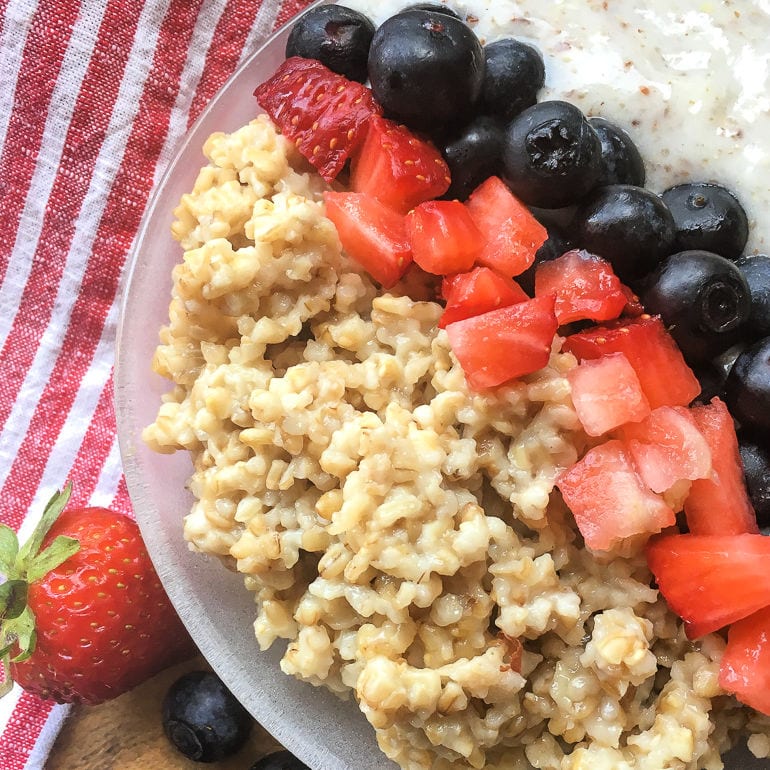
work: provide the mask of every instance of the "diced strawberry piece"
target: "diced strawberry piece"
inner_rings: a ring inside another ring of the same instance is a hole
[[[581,460],[559,475],[556,482],[567,505],[570,509],[587,546],[595,550],[607,550],[629,537],[646,533],[656,533],[675,523],[675,514],[662,498],[652,492],[642,483],[623,444],[615,439],[588,450]]]
[[[494,269],[504,275],[512,277],[523,272],[534,262],[536,252],[547,238],[547,230],[535,218],[526,206],[518,200],[498,177],[492,176],[483,182],[471,195],[465,204],[478,228],[487,237],[484,247],[477,257],[477,263]]]
[[[439,322],[439,327],[444,328],[450,323],[530,299],[516,282],[486,267],[480,266],[470,271],[445,277],[442,283],[442,295],[446,301],[446,306]]]
[[[592,360],[586,360],[568,372],[567,376],[571,386],[573,404],[586,433],[592,436],[599,436],[628,422],[637,422],[644,419],[651,411],[635,371],[623,353],[614,353]]]
[[[537,267],[535,277],[535,296],[556,294],[556,315],[560,325],[579,320],[607,321],[617,318],[625,308],[628,299],[623,286],[615,274],[610,263],[603,259],[586,251],[574,249],[555,259],[540,263]]]
[[[476,256],[483,244],[484,238],[475,225],[464,205],[457,200],[447,201],[424,201],[407,214],[406,220],[414,261],[427,272],[439,275],[469,271],[473,264]]]
[[[728,630],[727,644],[720,663],[719,684],[726,691],[732,693],[743,703],[765,714],[770,716],[770,607],[766,607],[748,616],[733,623]]]
[[[653,539],[646,548],[648,564],[656,579],[659,588],[672,610],[684,620],[688,638],[694,639],[733,623],[768,605],[770,596],[770,538],[758,534],[714,535],[672,534]]]
[[[709,446],[712,454],[712,471],[709,477],[694,481],[684,505],[688,528],[693,534],[724,534],[755,533],[759,531],[754,510],[747,492],[741,459],[733,420],[724,402],[716,396],[708,405],[694,406],[691,411],[697,425]]]
[[[645,394],[652,409],[662,405],[688,405],[700,392],[699,382],[685,361],[679,349],[658,316],[644,315],[637,318],[622,319],[566,337],[564,348],[582,360],[594,359],[609,353],[623,352],[636,372]]]
[[[661,406],[655,409],[643,421],[625,424],[619,431],[631,455],[642,480],[655,492],[663,493],[680,480],[703,479],[711,473],[711,452],[690,411],[684,407]]]
[[[553,309],[554,297],[542,297],[521,302],[448,324],[446,329],[452,349],[464,371],[470,387],[476,390],[495,386],[540,369],[548,363],[551,347],[557,324]]]
[[[363,140],[367,125],[374,116],[383,112],[368,88],[330,70],[318,61],[299,57],[290,57],[283,62],[273,76],[256,88],[254,93],[258,102],[280,129],[285,136],[294,142],[301,153],[315,166],[326,181],[332,181]]]
[[[404,217],[373,198],[360,193],[328,192],[324,193],[327,217],[335,224],[343,247],[349,256],[361,264],[372,277],[386,288],[392,287],[402,276],[412,261],[409,238],[406,229]]]
[[[375,117],[370,120],[361,152],[352,160],[350,186],[353,191],[365,193],[376,198],[392,208],[405,214],[420,203],[439,197],[447,191],[451,182],[449,168],[439,152],[431,143],[414,135],[407,127],[381,117]]]

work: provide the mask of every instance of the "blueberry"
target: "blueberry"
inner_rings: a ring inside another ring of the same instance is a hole
[[[661,198],[648,190],[632,185],[607,185],[596,190],[576,210],[571,226],[577,246],[608,260],[621,280],[633,285],[643,276],[655,269],[662,259],[671,253],[674,235],[673,218]]]
[[[443,155],[450,169],[451,185],[445,198],[465,200],[474,189],[491,175],[498,175],[503,137],[503,128],[496,119],[488,116],[479,116],[468,124],[443,147]]]
[[[770,452],[767,446],[757,442],[756,438],[741,431],[739,435],[739,449],[744,468],[746,482],[750,498],[756,514],[759,526],[763,528],[770,526]]]
[[[697,182],[677,185],[664,191],[662,195],[673,215],[676,229],[675,247],[676,251],[698,249],[710,251],[734,260],[740,257],[748,237],[748,221],[745,211],[736,197],[728,190],[720,185],[703,182]]]
[[[561,208],[578,202],[598,181],[600,170],[601,145],[597,135],[578,108],[563,101],[543,101],[526,109],[513,119],[506,129],[503,150],[503,171],[505,180],[516,196],[529,205],[544,208]]]
[[[251,766],[250,770],[311,770],[303,763],[287,750],[272,753],[263,757]]]
[[[601,172],[598,185],[619,184],[628,184],[640,187],[644,186],[646,176],[644,163],[641,154],[631,138],[625,130],[605,119],[600,117],[590,117],[589,122],[598,135],[601,143]]]
[[[739,340],[738,329],[748,318],[750,307],[750,295],[747,283],[734,263],[714,253],[697,250],[676,253],[667,257],[650,277],[641,298],[647,312],[660,315],[689,363],[711,360]]]
[[[374,25],[368,18],[359,12],[341,5],[326,4],[313,7],[303,14],[294,25],[289,35],[286,46],[286,57],[297,56],[319,60],[330,69],[354,81],[365,82],[367,78],[367,61],[369,49],[374,33]]]
[[[744,330],[744,336],[751,339],[758,339],[770,335],[770,257],[763,255],[755,255],[742,258],[736,263],[747,282],[751,293],[751,309],[749,319]]]
[[[446,4],[436,1],[438,2],[428,2],[413,4],[401,10],[418,10],[431,11],[448,15],[458,19],[462,18],[457,12],[450,8]]]
[[[744,350],[737,358],[726,381],[725,399],[732,414],[744,427],[761,432],[767,436],[770,432],[770,337],[765,337]]]
[[[712,362],[707,362],[696,366],[693,370],[701,386],[701,393],[696,397],[696,401],[701,404],[709,404],[714,397],[718,397],[722,398],[724,393],[724,386],[727,374],[723,369]]]
[[[545,68],[542,54],[534,47],[512,38],[504,38],[488,44],[484,47],[485,59],[485,70],[482,91],[482,108],[485,112],[496,115],[508,122],[526,108],[536,104],[538,93],[545,83]]]
[[[467,24],[447,14],[421,10],[407,10],[387,19],[375,32],[368,58],[368,71],[374,96],[384,109],[387,116],[400,121],[412,128],[439,135],[452,125],[460,125],[468,120],[480,95],[484,70],[484,56],[481,44]]]
[[[188,758],[201,762],[215,762],[237,753],[247,741],[253,722],[252,717],[230,692],[216,675],[207,671],[195,671],[184,675],[171,686],[163,701],[163,723],[165,734],[176,748]]]

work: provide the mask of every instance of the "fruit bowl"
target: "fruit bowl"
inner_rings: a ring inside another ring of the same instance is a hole
[[[257,109],[251,94],[256,84],[269,77],[282,60],[288,28],[278,32],[239,69],[210,104],[184,140],[154,194],[135,243],[119,330],[115,381],[119,439],[129,492],[147,545],[163,584],[200,650],[234,694],[266,729],[311,767],[332,770],[347,768],[396,768],[379,752],[371,729],[353,701],[343,702],[329,692],[297,681],[283,674],[278,666],[284,650],[278,645],[267,652],[260,652],[250,625],[255,614],[251,594],[243,588],[242,577],[223,569],[218,560],[191,553],[182,537],[182,521],[194,499],[185,488],[191,465],[185,453],[160,456],[150,451],[141,440],[142,429],[154,420],[161,395],[168,390],[168,383],[153,373],[150,365],[157,342],[157,330],[166,322],[172,271],[181,251],[170,235],[172,212],[182,194],[191,188],[203,160],[200,149],[210,132],[234,130],[253,117]],[[769,767],[767,760],[756,761],[740,750],[727,759],[728,770],[757,770]]]

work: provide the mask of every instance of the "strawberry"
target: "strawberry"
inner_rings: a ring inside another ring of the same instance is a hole
[[[407,127],[375,115],[370,121],[361,151],[352,159],[350,184],[352,191],[367,194],[376,198],[389,207],[404,214],[420,203],[439,197],[446,192],[451,182],[448,166],[437,149],[429,142],[416,136]]]
[[[586,251],[574,249],[555,259],[541,263],[536,267],[535,284],[535,296],[556,294],[556,315],[560,325],[579,320],[605,321],[617,318],[628,304],[628,298],[623,286],[615,274],[609,262]]]
[[[406,215],[407,230],[409,234],[414,261],[425,271],[434,274],[443,275],[468,271],[473,266],[474,258],[483,245],[484,238],[473,223],[467,210],[461,202],[453,200],[424,201]]]
[[[516,282],[486,267],[480,266],[470,271],[447,276],[443,279],[441,293],[447,304],[439,322],[439,328],[445,328],[447,324],[502,307],[531,299]]]
[[[687,635],[692,640],[744,618],[770,604],[770,573],[767,568],[770,557],[770,538],[759,534],[716,535],[672,534],[653,539],[648,545],[646,552],[648,564],[657,581],[659,589],[673,611],[683,618]]]
[[[254,93],[259,103],[288,139],[294,141],[299,151],[312,163],[327,182],[332,181],[340,172],[349,156],[357,149],[363,140],[368,122],[382,111],[367,87],[333,72],[318,61],[299,57],[290,57],[283,62],[272,77],[257,87]]]
[[[135,522],[127,516],[102,508],[65,508],[70,494],[70,487],[52,497],[29,541],[20,548],[14,530],[0,525],[0,567],[8,580],[0,586],[1,638],[6,690],[14,680],[23,688],[43,698],[62,702],[99,703],[129,690],[167,666],[195,653],[192,642],[170,603],[155,572]]]

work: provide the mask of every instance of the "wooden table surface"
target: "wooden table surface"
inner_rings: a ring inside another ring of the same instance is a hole
[[[209,669],[202,657],[190,661],[168,669],[132,691],[99,706],[73,708],[55,744],[45,768],[49,770],[198,770],[203,767],[215,770],[248,770],[255,761],[264,755],[280,748],[279,744],[256,723],[246,746],[236,755],[220,762],[203,764],[189,760],[177,751],[163,734],[161,711],[163,698],[170,685],[181,675],[192,670]]]

